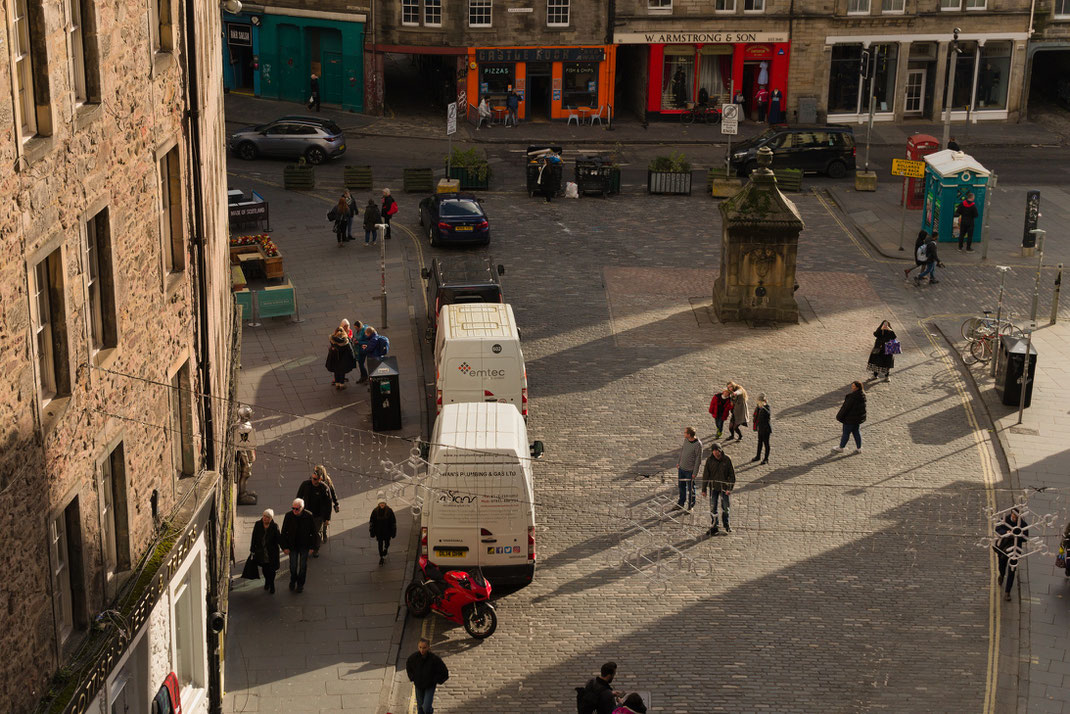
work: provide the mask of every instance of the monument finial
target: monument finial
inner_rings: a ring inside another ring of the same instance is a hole
[[[757,153],[757,163],[760,170],[764,173],[771,173],[770,168],[773,156],[773,151],[767,147],[761,147]]]

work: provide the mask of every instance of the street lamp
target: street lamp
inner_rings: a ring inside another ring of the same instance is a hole
[[[962,51],[958,44],[960,29],[956,27],[953,31],[953,38],[949,50],[951,53],[951,59],[945,96],[945,117],[943,130],[942,145],[947,149],[950,138],[950,132],[953,86],[958,56]]]

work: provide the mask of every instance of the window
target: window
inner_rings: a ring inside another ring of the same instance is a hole
[[[87,264],[86,277],[88,296],[90,331],[90,344],[93,351],[117,346],[116,312],[109,215],[109,211],[106,207],[86,223],[86,246]]]
[[[652,11],[659,11],[663,12],[672,10],[673,5],[672,0],[648,0],[648,9]]]
[[[16,113],[22,132],[23,140],[32,137],[37,133],[36,110],[33,81],[33,62],[31,54],[31,25],[28,11],[27,0],[15,0],[13,4],[14,16],[12,35],[15,67],[14,76],[16,87]]]
[[[715,0],[715,12],[735,12],[736,7],[735,0]]]
[[[490,27],[492,24],[492,0],[469,0],[469,27]]]
[[[402,6],[402,25],[418,25],[420,16],[419,11],[419,0],[401,0]]]
[[[61,249],[57,249],[34,266],[31,276],[31,316],[34,333],[38,367],[38,384],[42,402],[69,394],[70,384],[68,368],[67,339],[65,319],[65,298]]]
[[[441,26],[442,22],[442,0],[423,0],[424,4],[424,24],[427,26]]]
[[[194,469],[192,427],[192,411],[191,407],[192,397],[188,360],[172,375],[170,392],[171,406],[171,435],[173,464],[177,478],[192,476]]]
[[[169,274],[183,271],[185,267],[185,249],[182,231],[182,199],[179,155],[177,145],[159,160],[162,219],[161,227],[165,272]]]
[[[127,516],[126,479],[124,451],[121,441],[107,456],[100,465],[101,519],[104,548],[104,558],[105,570],[109,577],[116,573],[130,569],[129,536]]]
[[[989,41],[981,48],[975,109],[1006,109],[1009,78],[1010,77],[1012,45],[1011,41]]]
[[[570,0],[547,0],[547,26],[569,26]]]
[[[563,92],[562,101],[565,106],[574,107],[582,106],[587,107],[598,107],[598,93],[597,89],[598,63],[584,63],[564,62],[563,67]]]
[[[870,14],[870,0],[848,0],[847,7],[847,14]]]
[[[81,562],[81,526],[78,499],[76,496],[62,513],[52,520],[49,527],[53,598],[57,635],[61,645],[65,643],[75,629],[83,629],[87,626],[84,583]]]
[[[962,0],[940,0],[940,7],[941,11],[957,11],[961,10],[961,6]]]
[[[686,108],[687,103],[693,101],[694,97],[695,67],[695,48],[691,45],[665,45],[664,50],[664,60],[662,74],[662,110],[674,110]]]
[[[985,10],[987,5],[987,0],[966,0],[966,10],[971,11]]]
[[[970,109],[973,96],[977,43],[973,41],[959,41],[958,46],[961,51],[954,59],[954,74],[950,106],[953,111],[966,111]],[[947,69],[949,73],[954,52],[950,45],[948,49]],[[945,107],[941,106],[941,117]]]
[[[834,45],[832,52],[828,96],[828,113],[868,114],[870,80],[861,80],[860,71],[863,46],[858,44]],[[893,112],[898,43],[875,45],[869,47],[871,70],[877,74],[874,82],[875,112]]]
[[[83,31],[81,0],[67,0],[68,16],[67,32],[69,37],[70,58],[72,83],[76,103],[84,103],[87,99],[86,78],[85,45]]]
[[[174,644],[175,648],[174,670],[181,686],[181,698],[184,704],[194,699],[195,693],[188,690],[197,689],[204,689],[206,685],[205,668],[206,654],[204,643],[205,618],[203,611],[204,594],[202,593],[200,568],[201,556],[197,555],[192,561],[187,573],[174,592],[173,601]]]
[[[764,12],[764,4],[765,0],[744,0],[744,12]]]
[[[510,87],[515,86],[514,77],[515,64],[480,64],[480,96],[487,98],[488,102],[492,107],[499,106],[504,106]]]
[[[905,11],[905,0],[882,0],[882,13],[887,14],[903,14]]]
[[[168,52],[173,50],[173,44],[171,14],[172,10],[170,0],[150,0],[150,8],[153,15],[150,19],[150,29],[153,50],[160,52]]]
[[[1054,7],[1054,13],[1056,17],[1066,18],[1070,16],[1070,0],[1055,0]]]

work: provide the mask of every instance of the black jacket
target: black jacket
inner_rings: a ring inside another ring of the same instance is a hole
[[[288,511],[284,519],[281,531],[280,545],[284,550],[311,550],[319,547],[319,538],[316,532],[312,513],[306,507],[300,515],[295,515],[292,510]]]
[[[707,459],[703,473],[702,486],[703,494],[708,490],[721,491],[733,491],[736,480],[733,462],[727,454],[723,453],[719,460],[712,455]]]
[[[764,435],[771,434],[771,410],[767,402],[764,406],[756,406],[753,416],[754,425],[758,433]]]
[[[894,355],[884,353],[885,343],[897,338],[895,332],[891,330],[881,330],[878,328],[873,334],[875,338],[875,342],[868,360],[868,364],[872,366],[891,369],[894,365]]]
[[[863,424],[866,420],[866,394],[860,390],[853,390],[846,395],[843,403],[836,417],[837,421],[846,424]]]
[[[937,250],[937,243],[930,237],[926,242],[926,264],[931,263],[940,263]]]
[[[381,222],[381,217],[379,207],[373,204],[366,207],[363,223],[363,226],[366,231],[370,231],[375,230],[375,226]]]
[[[960,217],[960,224],[962,228],[972,228],[979,213],[975,203],[971,202],[967,205],[967,201],[963,201],[955,210],[955,214]]]
[[[311,479],[306,479],[300,486],[296,496],[304,501],[306,510],[310,511],[315,516],[325,520],[330,520],[332,509],[332,504],[337,507],[338,503],[334,490],[322,479],[318,485],[313,484]]]
[[[611,686],[599,677],[594,677],[586,683],[582,697],[583,704],[579,714],[612,714],[617,705]]]
[[[1012,522],[1008,513],[1000,524],[995,527],[995,532],[999,536],[999,540],[995,546],[998,552],[1008,555],[1019,552],[1018,548],[1023,550],[1029,538],[1028,522],[1020,516],[1016,522]]]
[[[377,505],[373,510],[369,518],[370,536],[374,538],[387,539],[395,537],[397,533],[396,522],[396,518],[392,509],[388,505],[383,509],[379,509]]]
[[[325,362],[325,367],[329,372],[346,374],[351,371],[356,367],[356,357],[354,353],[352,344],[347,338],[344,340],[338,339],[332,334],[327,358]]]
[[[265,528],[262,520],[258,520],[254,526],[252,533],[250,551],[255,562],[269,567],[278,570],[280,558],[279,553],[280,532],[277,524],[273,521]]]
[[[448,668],[440,657],[433,652],[429,652],[426,656],[417,651],[407,659],[406,666],[407,676],[417,689],[426,689],[432,686],[444,683],[449,677]]]

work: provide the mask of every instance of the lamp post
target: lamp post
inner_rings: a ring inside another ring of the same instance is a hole
[[[953,38],[948,51],[952,52],[945,97],[945,113],[942,142],[943,147],[946,149],[950,140],[950,132],[952,101],[952,94],[957,61],[957,57],[961,50],[958,46],[958,41],[960,29],[956,27],[953,31]]]
[[[1000,357],[1001,337],[1000,331],[1002,310],[1002,306],[1006,273],[1010,270],[1009,266],[999,265],[997,268],[1001,275],[999,295],[997,306],[996,321],[996,337],[997,343],[995,347],[995,354],[992,361],[991,374],[994,377],[998,369],[998,365]]]

